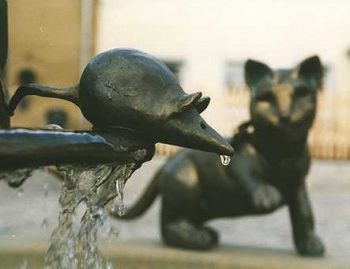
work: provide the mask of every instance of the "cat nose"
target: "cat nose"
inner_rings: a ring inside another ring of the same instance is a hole
[[[280,116],[280,121],[284,123],[289,123],[291,118],[289,114],[285,114]]]

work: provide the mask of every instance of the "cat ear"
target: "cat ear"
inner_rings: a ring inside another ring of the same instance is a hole
[[[317,56],[313,56],[309,58],[308,58],[302,62],[299,66],[298,76],[299,78],[304,80],[310,84],[310,85],[316,89],[318,89],[322,88],[323,74],[323,67],[321,63],[320,58]]]
[[[273,72],[268,66],[263,63],[249,59],[249,60],[246,61],[245,66],[245,80],[247,85],[251,88],[256,85],[260,81],[273,78]]]

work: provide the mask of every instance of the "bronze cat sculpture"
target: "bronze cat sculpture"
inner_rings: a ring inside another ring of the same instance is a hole
[[[251,92],[250,112],[251,120],[241,125],[231,141],[231,145],[235,148],[236,152],[228,166],[223,166],[217,155],[193,150],[182,151],[170,159],[158,172],[138,202],[122,217],[112,214],[118,218],[131,219],[141,215],[151,204],[159,193],[162,198],[161,221],[161,232],[163,240],[167,245],[183,248],[201,250],[210,249],[218,243],[218,233],[211,228],[205,225],[206,221],[218,218],[265,214],[272,212],[284,205],[289,207],[295,246],[299,254],[306,256],[323,256],[325,247],[315,233],[313,216],[305,181],[310,165],[310,157],[307,144],[308,133],[315,117],[317,102],[317,93],[322,85],[323,70],[319,57],[315,56],[304,60],[293,72],[274,72],[265,64],[251,60],[245,63],[245,78]]]

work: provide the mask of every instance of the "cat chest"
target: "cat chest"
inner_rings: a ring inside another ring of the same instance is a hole
[[[277,162],[272,163],[268,163],[264,165],[263,173],[265,178],[274,185],[289,185],[298,182],[303,179],[307,173],[309,165],[309,159],[302,157],[300,158],[290,158],[282,159]]]

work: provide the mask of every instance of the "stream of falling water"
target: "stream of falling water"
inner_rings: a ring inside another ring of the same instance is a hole
[[[46,269],[113,269],[112,264],[103,257],[97,246],[97,235],[105,220],[105,211],[104,206],[110,201],[114,199],[117,205],[117,209],[120,215],[124,213],[123,197],[123,190],[125,182],[131,175],[136,168],[136,163],[89,166],[74,166],[68,165],[57,167],[64,175],[64,180],[59,200],[61,208],[59,216],[59,222],[51,237],[51,244],[47,252],[45,259]],[[76,209],[80,203],[86,204],[86,210],[81,220],[78,232],[75,232],[73,228],[74,216]]]

